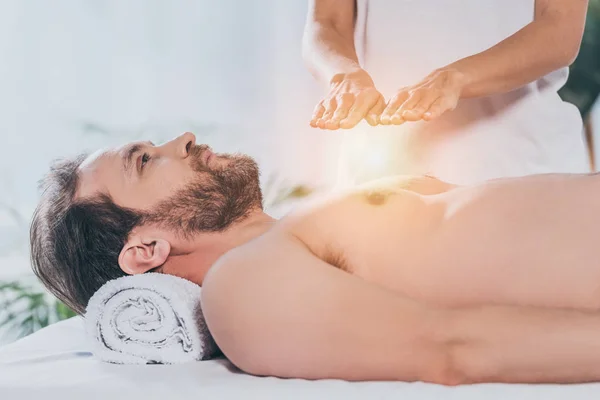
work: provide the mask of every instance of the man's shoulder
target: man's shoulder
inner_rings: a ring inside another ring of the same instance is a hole
[[[223,265],[245,265],[269,262],[275,259],[284,259],[291,257],[299,252],[309,251],[302,241],[300,240],[282,224],[282,226],[276,226],[270,231],[240,246],[233,248],[219,258],[218,264]]]
[[[293,235],[280,232],[271,232],[229,251],[219,258],[206,274],[203,284],[203,289],[207,286],[220,287],[224,283],[234,281],[247,281],[250,276],[258,275],[262,276],[273,273],[282,273],[287,270],[319,261],[303,242]]]

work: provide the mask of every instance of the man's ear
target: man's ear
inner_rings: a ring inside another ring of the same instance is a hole
[[[170,243],[163,239],[155,239],[143,238],[136,234],[134,234],[129,237],[120,254],[118,260],[120,268],[126,273],[130,275],[141,274],[164,264],[170,253],[171,248]]]

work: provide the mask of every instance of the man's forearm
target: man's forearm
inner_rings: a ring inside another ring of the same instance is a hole
[[[507,307],[482,307],[475,309],[451,311],[446,330],[442,333],[444,342],[448,345],[455,370],[459,375],[458,383],[496,382],[531,383],[568,383],[600,381],[600,315],[567,310]]]
[[[462,92],[462,98],[486,96],[511,91],[535,80],[559,68],[569,65],[576,57],[583,27],[573,27],[569,30],[557,29],[558,22],[550,18],[541,18],[533,22],[495,46],[483,52],[460,60],[446,67],[460,72],[464,77],[466,84]]]
[[[347,74],[359,70],[360,68],[354,45],[353,35],[349,32],[341,33],[332,26],[316,21],[311,21],[306,26],[303,39],[303,57],[307,65],[311,72],[316,78],[324,83],[329,84],[335,75],[342,74]]]

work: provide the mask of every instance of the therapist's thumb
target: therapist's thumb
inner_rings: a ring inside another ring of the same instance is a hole
[[[375,126],[379,124],[379,118],[385,108],[385,99],[381,95],[376,103],[368,112],[365,119],[371,126]]]

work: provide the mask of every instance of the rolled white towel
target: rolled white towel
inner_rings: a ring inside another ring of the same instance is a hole
[[[200,298],[201,288],[193,282],[170,275],[155,273],[148,273],[123,277],[107,282],[93,295],[88,304],[85,317],[86,331],[93,344],[93,354],[103,361],[121,364],[171,364],[208,359],[218,354],[218,349],[206,325],[202,312]]]

